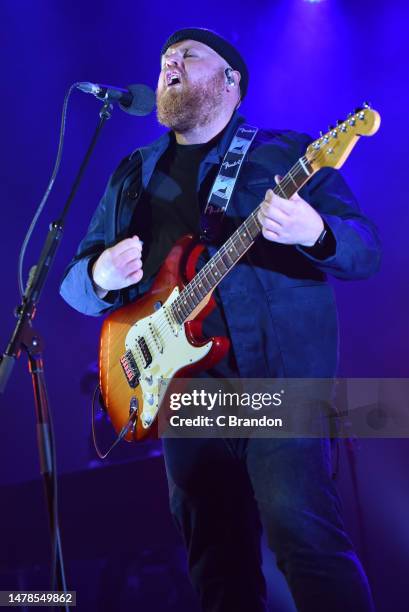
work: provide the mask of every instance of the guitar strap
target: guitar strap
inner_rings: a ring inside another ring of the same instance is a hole
[[[201,232],[200,239],[205,242],[210,242],[215,240],[218,236],[220,232],[223,219],[233,194],[237,179],[244,159],[257,133],[258,128],[245,124],[241,124],[237,129],[232,139],[209,194],[208,200],[205,208],[201,215]]]

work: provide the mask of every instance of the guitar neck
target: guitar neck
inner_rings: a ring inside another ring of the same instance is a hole
[[[262,229],[257,217],[261,203],[239,227],[185,287],[172,305],[173,314],[178,323],[183,324],[198,306],[216,287],[220,282],[230,271],[253,244],[255,240],[260,234]],[[282,198],[289,199],[304,185],[315,172],[305,156],[298,160],[281,181],[273,188],[273,192]]]

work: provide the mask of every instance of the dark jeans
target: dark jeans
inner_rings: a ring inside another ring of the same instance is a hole
[[[330,442],[327,438],[273,439],[164,439],[163,443],[170,493],[171,510],[185,543],[191,579],[200,598],[202,609],[207,612],[264,612],[266,608],[266,585],[261,569],[260,535],[263,527],[267,535],[269,545],[275,553],[280,570],[284,573],[299,612],[368,612],[374,609],[367,579],[344,528],[338,495],[333,481]]]

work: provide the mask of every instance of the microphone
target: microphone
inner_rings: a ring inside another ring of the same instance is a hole
[[[113,86],[99,84],[88,82],[81,82],[77,84],[77,88],[86,93],[89,93],[106,102],[117,102],[122,110],[133,115],[144,116],[151,113],[155,105],[155,95],[153,90],[148,86],[141,84],[130,85],[125,89]]]

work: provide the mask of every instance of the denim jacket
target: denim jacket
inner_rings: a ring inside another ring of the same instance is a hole
[[[336,307],[332,288],[326,281],[327,273],[342,279],[364,279],[377,272],[380,262],[380,245],[375,226],[360,212],[356,201],[338,171],[326,167],[315,174],[299,194],[317,210],[329,227],[335,239],[335,253],[325,259],[317,258],[299,246],[282,245],[268,241],[261,234],[247,253],[219,285],[219,296],[223,306],[240,375],[244,377],[333,377],[336,372],[338,352],[338,331]],[[145,293],[149,289],[152,279],[120,291],[110,292],[105,299],[97,298],[90,276],[90,267],[102,250],[133,234],[130,225],[143,190],[148,184],[158,160],[169,145],[170,135],[168,131],[150,145],[138,149],[124,159],[113,173],[75,256],[65,272],[60,291],[63,298],[73,307],[83,313],[96,316],[113,310]],[[223,239],[227,239],[236,228],[263,200],[267,188],[273,186],[275,175],[284,175],[304,152],[311,140],[308,136],[291,131],[260,130],[243,165],[222,227]],[[198,189],[209,171],[221,162],[237,127],[245,120],[235,113],[218,144],[208,153],[199,168]],[[211,255],[218,249],[210,244],[209,251]]]

